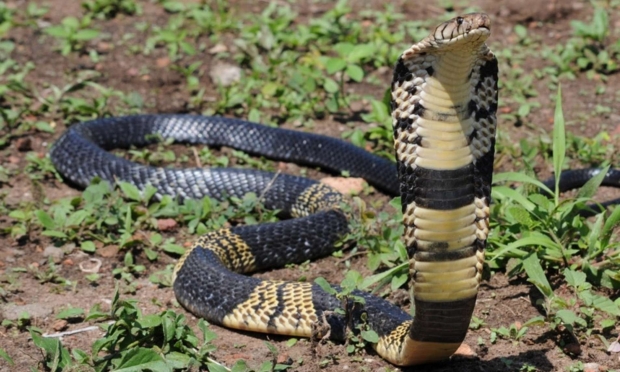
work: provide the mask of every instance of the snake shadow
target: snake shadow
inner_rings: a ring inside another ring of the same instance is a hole
[[[556,369],[545,354],[547,350],[543,349],[537,350],[530,350],[514,355],[503,357],[498,357],[487,360],[482,360],[477,357],[469,357],[455,356],[447,361],[427,365],[401,368],[403,372],[464,372],[500,372],[521,371],[523,366],[526,365],[535,367],[537,371],[553,371]]]

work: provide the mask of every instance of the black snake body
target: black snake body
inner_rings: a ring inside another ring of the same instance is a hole
[[[396,65],[392,87],[392,109],[397,166],[340,140],[312,134],[271,128],[235,119],[181,115],[144,115],[96,120],[71,126],[53,146],[49,156],[63,177],[84,188],[96,177],[112,182],[123,180],[142,188],[151,183],[159,194],[194,199],[208,196],[219,199],[229,196],[241,197],[250,191],[262,196],[265,207],[276,208],[295,218],[273,224],[235,227],[205,234],[181,258],[175,268],[174,291],[180,303],[195,314],[222,325],[239,329],[308,337],[324,337],[327,328],[331,339],[344,340],[348,329],[361,325],[376,331],[381,339],[373,346],[382,357],[397,365],[411,365],[446,359],[458,348],[466,333],[475,303],[487,236],[497,105],[497,61],[484,42],[490,33],[490,20],[485,14],[472,14],[453,19],[437,27],[432,35],[403,52]],[[154,141],[153,134],[185,143],[227,146],[275,159],[295,162],[362,177],[380,189],[402,197],[406,244],[412,259],[415,307],[415,321],[404,311],[382,299],[357,290],[354,294],[364,299],[364,305],[350,300],[345,303],[346,316],[334,311],[344,303],[315,284],[266,281],[241,274],[329,255],[335,242],[348,230],[347,219],[339,207],[343,196],[321,183],[305,178],[251,170],[229,169],[171,169],[139,165],[107,153],[107,149],[146,145]]]

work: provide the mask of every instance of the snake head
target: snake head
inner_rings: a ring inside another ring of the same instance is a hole
[[[430,40],[439,46],[452,45],[474,44],[483,43],[489,37],[490,33],[491,20],[489,16],[483,13],[472,13],[456,17],[439,25],[431,35]]]

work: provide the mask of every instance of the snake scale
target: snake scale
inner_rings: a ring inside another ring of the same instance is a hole
[[[489,209],[498,98],[498,61],[485,43],[490,34],[490,20],[486,14],[474,13],[451,19],[437,27],[429,36],[404,51],[396,63],[392,81],[391,104],[397,165],[340,140],[318,135],[268,127],[236,119],[185,115],[144,115],[98,119],[71,126],[52,147],[50,157],[60,174],[77,186],[85,187],[96,177],[112,182],[128,181],[143,189],[148,184],[157,187],[157,196],[168,194],[183,199],[241,197],[250,191],[262,196],[264,204],[294,218],[271,224],[232,227],[202,235],[179,260],[174,270],[174,292],[179,302],[191,312],[214,323],[237,329],[304,337],[328,337],[344,341],[348,330],[362,325],[375,330],[381,339],[373,346],[378,354],[395,365],[414,365],[446,359],[458,348],[465,336],[476,301],[489,225]],[[263,280],[242,274],[315,258],[331,253],[335,242],[349,230],[346,215],[339,209],[343,196],[322,183],[300,177],[250,170],[219,168],[172,169],[139,165],[113,155],[105,150],[155,143],[154,134],[183,143],[227,146],[276,159],[295,162],[362,177],[384,192],[401,195],[406,246],[411,258],[415,317],[380,298],[358,290],[352,294],[364,298],[364,304],[346,302],[346,315],[333,311],[344,304],[312,283]],[[577,173],[578,183],[593,174]]]

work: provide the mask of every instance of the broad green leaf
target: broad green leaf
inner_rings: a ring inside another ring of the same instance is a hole
[[[379,338],[378,334],[375,331],[371,330],[362,330],[361,333],[362,338],[366,341],[374,344],[375,343],[379,342]]]
[[[577,288],[586,282],[586,274],[582,272],[575,271],[568,268],[566,268],[563,273],[568,284],[574,287],[575,288]]]
[[[592,306],[611,315],[620,316],[620,307],[607,297],[596,295],[598,296],[594,296]]]
[[[229,372],[229,369],[219,364],[217,364],[213,362],[208,362],[207,364],[209,372]],[[272,362],[267,362],[270,363]]]
[[[73,29],[77,29],[79,26],[79,22],[77,18],[73,17],[65,17],[61,22],[61,24],[69,28]]]
[[[81,248],[84,252],[93,253],[96,251],[96,247],[93,241],[84,241],[82,242],[81,243]]]
[[[160,315],[154,314],[149,314],[151,315],[146,315],[137,320],[139,321],[138,322],[142,327],[147,328],[152,328],[157,327],[161,324],[162,320]]]
[[[192,358],[189,354],[185,354],[177,351],[173,351],[165,355],[168,366],[175,370],[183,369],[187,369],[187,368],[192,360]]]
[[[91,40],[97,37],[100,33],[100,31],[92,29],[84,29],[77,31],[73,36],[74,40],[86,41]]]
[[[392,277],[391,283],[391,287],[392,291],[396,290],[406,283],[409,277],[407,272],[405,272],[398,275],[396,275]]]
[[[328,74],[333,74],[336,72],[344,70],[347,66],[347,62],[343,59],[339,58],[328,58],[325,65]]]
[[[70,214],[64,223],[65,227],[78,226],[82,225],[83,221],[88,217],[90,213],[87,211],[83,210],[79,210]]]
[[[141,193],[137,186],[134,185],[130,183],[122,181],[118,182],[119,186],[126,197],[134,201],[140,201],[141,199]]]
[[[37,210],[36,212],[35,210],[35,215],[43,227],[48,230],[53,230],[56,228],[55,223],[51,216],[46,212],[42,210]]]
[[[63,347],[59,340],[55,338],[49,338],[43,337],[35,331],[30,330],[30,334],[35,345],[45,351],[46,358],[51,360],[46,363],[49,369],[53,371],[61,370],[68,366],[71,362],[71,358],[67,349]]]
[[[317,277],[314,282],[324,291],[332,295],[336,295],[337,291],[322,277]]]
[[[123,352],[122,357],[118,364],[114,370],[116,372],[139,372],[147,370],[162,372],[169,371],[173,371],[164,360],[161,355],[152,349],[139,347]]]
[[[354,49],[349,52],[346,56],[347,60],[352,63],[358,63],[364,59],[366,59],[372,56],[377,52],[377,48],[373,44],[367,43],[365,44],[360,44],[356,45]]]
[[[345,277],[342,281],[341,283],[341,287],[345,290],[350,292],[351,291],[357,288],[360,283],[361,283],[363,279],[362,275],[358,272],[354,270],[350,270],[346,272]]]
[[[81,308],[70,308],[68,309],[63,310],[55,316],[58,319],[66,319],[79,318],[83,317],[85,311]]]
[[[553,139],[553,161],[555,180],[555,204],[559,205],[559,185],[562,171],[562,167],[564,163],[566,146],[565,125],[562,106],[562,101],[561,84],[558,84],[558,88],[556,98],[556,106],[554,116]]]
[[[534,252],[527,257],[523,261],[523,267],[528,277],[528,281],[532,283],[548,298],[553,296],[553,291],[546,277],[539,260],[538,256]]]
[[[362,68],[360,66],[353,64],[351,64],[346,67],[346,74],[353,80],[357,82],[361,82],[364,76],[364,72]]]
[[[514,205],[507,208],[507,213],[518,223],[525,226],[526,228],[530,228],[537,223],[536,222],[531,215],[526,209],[521,206],[514,206]]]
[[[59,38],[66,38],[70,35],[70,31],[65,28],[65,27],[58,25],[54,26],[48,27],[44,29],[44,32],[51,36]]]
[[[162,248],[165,252],[179,255],[183,255],[185,252],[185,248],[179,245],[170,243],[165,243]]]
[[[325,90],[329,93],[334,93],[338,92],[340,88],[339,87],[337,83],[332,79],[328,78],[326,78],[323,85]]]
[[[560,318],[565,325],[571,325],[577,324],[583,326],[587,326],[587,322],[583,319],[577,316],[573,311],[565,309],[563,309],[556,312],[556,317]]]
[[[523,327],[526,327],[534,325],[544,325],[545,321],[545,317],[543,316],[538,316],[530,319],[524,323],[523,322]]]

